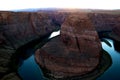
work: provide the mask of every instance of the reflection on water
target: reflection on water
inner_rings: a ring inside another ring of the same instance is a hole
[[[23,64],[19,67],[18,72],[20,76],[21,76],[23,80],[43,80],[43,78],[41,70],[37,64],[36,63],[34,59],[34,55],[31,56],[27,59],[23,61]]]
[[[110,68],[106,70],[103,75],[102,75],[96,80],[120,80],[120,75],[119,77],[120,73],[119,69],[120,67],[120,53],[119,53],[116,51],[115,50],[113,45],[113,41],[108,39],[107,39],[110,43],[112,46],[113,47],[110,47],[103,42],[101,42],[102,44],[103,49],[107,51],[110,55],[112,59],[113,65],[112,63],[111,67],[108,67]],[[39,67],[36,63],[34,57],[34,55],[31,56],[27,59],[23,61],[22,65],[19,67],[18,72],[20,76],[21,76],[23,80],[44,80],[43,77],[43,75],[40,68]],[[53,37],[56,35],[51,36]],[[56,32],[59,33],[59,32],[60,31]],[[50,36],[49,38],[51,38]],[[33,51],[32,53],[34,53]]]
[[[49,39],[54,37],[60,35],[60,30],[54,32],[50,35]]]
[[[103,49],[107,51],[110,55],[112,59],[112,63],[113,62],[110,68],[104,72],[104,74],[99,78],[96,80],[120,80],[120,69],[119,71],[120,67],[120,53],[116,51],[115,50],[113,45],[113,41],[109,39],[106,39],[111,43],[112,47],[110,47],[103,42],[102,41],[102,45]]]

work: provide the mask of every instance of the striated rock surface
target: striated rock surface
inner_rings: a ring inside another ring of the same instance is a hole
[[[56,37],[51,40],[40,49],[37,50],[35,54],[35,57],[37,62],[43,70],[44,75],[48,77],[59,78],[64,78],[68,77],[79,76],[87,73],[93,70],[98,66],[100,57],[101,46],[100,41],[96,32],[94,26],[89,19],[88,15],[86,13],[82,13],[80,14],[73,14],[68,16],[70,17],[67,17],[62,25],[61,30],[60,36]]]
[[[49,18],[48,14],[44,13],[37,13],[21,12],[0,12],[0,36],[1,34],[0,39],[0,44],[4,43],[4,42],[8,45],[13,47],[11,48],[15,48],[15,49],[24,44],[30,41],[45,35],[52,32],[52,31],[56,29],[57,26],[53,23],[51,18]]]
[[[61,53],[58,55],[67,56],[69,55],[70,57],[75,58],[77,55],[79,60],[79,56],[86,56],[90,55],[94,57],[94,56],[98,56],[98,60],[99,59],[99,53],[98,53],[100,48],[98,49],[95,48],[98,46],[93,46],[92,44],[96,45],[99,41],[95,36],[97,36],[96,33],[95,29],[99,32],[110,31],[111,35],[110,36],[111,37],[116,40],[117,43],[115,43],[118,47],[118,49],[120,44],[118,44],[120,40],[119,33],[119,25],[120,19],[119,10],[117,11],[113,11],[85,10],[62,10],[46,11],[42,10],[44,11],[32,12],[14,12],[4,11],[0,11],[0,78],[4,76],[3,75],[11,71],[12,70],[10,66],[12,62],[14,64],[12,65],[18,66],[11,61],[13,55],[16,51],[19,48],[23,45],[28,43],[29,44],[31,45],[32,44],[28,42],[38,39],[38,42],[40,42],[38,38],[41,38],[41,36],[44,36],[49,34],[56,29],[58,29],[62,26],[61,36],[57,38],[51,40],[46,46],[48,46],[49,45],[51,48],[47,47],[45,50],[44,46],[41,50],[40,48],[40,52],[42,51],[44,54],[44,51],[47,52],[47,56],[49,53],[58,53],[56,54]],[[61,57],[60,58],[53,55],[53,56],[55,59],[59,59],[55,62],[62,60],[61,64],[66,63],[66,60],[72,61],[69,59],[64,58],[60,59]],[[84,74],[84,70],[86,74],[87,72],[86,68],[84,68],[82,73],[82,70],[79,74],[79,75]],[[74,18],[78,20],[71,19],[72,16],[73,18],[79,15],[80,16],[80,15],[84,17],[82,17]],[[82,12],[86,12],[88,14],[86,18],[86,15],[80,14],[78,14]],[[76,61],[75,59],[72,64],[74,64],[74,63],[79,65],[81,64],[77,63],[77,59]],[[83,27],[75,27],[75,28],[72,26],[78,26],[80,25],[84,25]],[[76,14],[78,15],[70,16],[68,17],[69,14]],[[50,52],[51,49],[55,44],[56,46],[54,47],[53,48],[53,52],[52,51]],[[56,47],[58,44],[62,46],[63,47]],[[96,28],[94,29],[88,26],[90,26],[90,25]],[[74,55],[73,52],[75,53],[79,53],[81,54]],[[56,75],[58,75],[57,71],[54,71]],[[88,72],[93,69],[91,68],[89,68]],[[54,41],[55,39],[54,45],[53,45],[52,40]],[[79,18],[81,19],[80,21],[81,23],[79,24]],[[93,51],[95,50],[92,48],[94,48],[98,51]],[[41,55],[38,50],[37,54],[38,53]],[[97,64],[97,62],[99,61],[95,59]],[[72,27],[67,27],[70,25]],[[107,36],[109,36],[108,33],[107,32]],[[22,49],[26,47],[25,45]],[[92,51],[92,53],[88,53],[91,51]],[[68,63],[67,65],[72,65]],[[52,56],[50,54],[49,57]],[[67,59],[64,61],[63,59]],[[66,71],[63,73],[64,75]],[[67,73],[65,74],[67,75],[69,74]],[[70,21],[69,20],[68,18],[70,18]],[[35,43],[36,45],[36,40]],[[88,54],[83,54],[86,53]],[[79,73],[74,73],[77,74]],[[71,75],[70,73],[69,76]],[[85,21],[84,19],[85,17]],[[64,54],[63,52],[64,50]]]
[[[48,35],[58,27],[52,20],[48,15],[47,13],[35,12],[31,13],[29,12],[13,12],[5,11],[1,11],[0,14],[0,79],[5,75],[9,73],[10,72],[14,72],[18,66],[19,65],[14,63],[20,63],[16,61],[17,57],[13,55],[17,55],[17,53],[15,53],[18,48],[36,39],[40,39],[39,40],[44,36]],[[39,42],[41,41],[37,41],[37,43]],[[32,48],[34,47],[33,45]],[[25,53],[20,53],[23,54]],[[31,45],[33,44],[29,44]],[[28,46],[30,47],[32,46]],[[25,46],[24,48],[26,48]]]
[[[28,12],[0,12],[0,44],[3,45],[3,44],[11,47],[16,49],[17,48],[22,45],[28,42],[37,38],[39,38],[39,36],[41,36],[51,32],[56,29],[60,27],[62,27],[61,26],[65,19],[69,14],[79,13],[83,11],[81,10],[76,10],[72,12],[72,9],[71,11],[63,10],[55,10],[57,11],[52,11],[44,12],[46,11],[38,12],[32,12],[34,13]],[[88,13],[88,16],[95,27],[95,30],[96,28],[97,32],[102,31],[112,31],[115,26],[120,22],[120,16],[117,11],[112,12],[106,11],[100,11],[100,12],[96,10],[89,10],[87,11],[86,9],[86,13]],[[84,10],[83,12],[85,12]]]
[[[100,46],[101,47],[99,42],[100,42],[97,34],[95,30],[94,26],[91,22],[87,14],[83,13],[82,14],[78,14],[70,16],[69,16],[63,24],[61,28],[61,38],[64,43],[65,45],[66,43],[66,46],[76,49],[77,48],[79,49],[80,53],[88,53],[92,52],[92,53],[94,56],[98,54],[100,50]],[[93,50],[96,48],[96,51]],[[90,46],[91,45],[93,46]],[[87,52],[84,52],[85,51]]]
[[[115,14],[115,12],[112,13],[105,13],[104,11],[103,13],[100,13],[96,11],[97,12],[91,13],[89,14],[89,16],[94,25],[95,25],[95,27],[98,32],[110,31],[109,32],[112,31],[116,25],[119,24],[120,21],[120,15],[119,14]],[[101,11],[102,12],[102,11]],[[107,12],[107,11],[106,11]],[[117,12],[116,13],[117,13]]]

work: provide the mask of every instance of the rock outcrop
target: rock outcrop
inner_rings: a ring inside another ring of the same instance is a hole
[[[48,35],[58,27],[52,20],[53,19],[49,17],[47,13],[35,12],[31,13],[33,12],[13,12],[5,11],[1,11],[0,14],[0,79],[6,74],[12,71],[14,72],[14,70],[12,70],[11,65],[14,67],[19,65],[17,64],[13,64],[15,63],[17,58],[14,55],[17,55],[17,53],[15,54],[16,50],[20,47],[36,39],[38,39],[44,36]],[[14,56],[14,60],[13,57],[13,55]],[[40,42],[39,40],[38,43]],[[32,47],[34,47],[33,45]],[[18,61],[17,63],[19,63]]]
[[[0,40],[0,44],[3,44],[1,43],[6,42],[7,45],[11,46],[16,49],[22,45],[30,41],[40,37],[41,36],[43,36],[49,33],[50,33],[58,27],[53,23],[51,18],[49,18],[48,14],[44,13],[37,13],[21,12],[0,12],[0,32],[1,30],[0,35],[1,35]]]
[[[62,24],[67,16],[72,13],[80,13],[81,10],[77,10],[74,12],[66,11],[62,11],[56,10],[58,11],[53,11],[43,12],[45,11],[39,12],[32,12],[34,13],[26,12],[0,12],[0,44],[4,44],[8,46],[8,45],[11,46],[16,49],[17,48],[22,45],[41,36],[51,32],[55,29],[61,27]],[[88,16],[95,27],[95,30],[96,28],[97,32],[104,31],[112,31],[115,26],[120,22],[120,15],[118,14],[114,14],[118,12],[109,13],[103,11],[103,13],[98,11],[92,11],[91,9],[90,13],[88,10]]]
[[[120,21],[120,15],[119,14],[115,14],[115,12],[112,13],[105,13],[104,11],[103,13],[100,13],[96,11],[96,12],[92,13],[89,14],[89,16],[92,22],[92,21],[97,31],[97,32],[105,32],[105,31],[108,31],[109,32],[112,31],[117,24],[119,24]],[[107,11],[106,11],[107,12]],[[116,12],[117,13],[117,12]]]
[[[44,71],[43,72],[45,76],[47,76],[55,78],[63,78],[68,77],[79,76],[87,73],[93,70],[98,66],[100,57],[101,46],[100,41],[98,37],[97,33],[95,30],[94,26],[89,19],[88,15],[86,13],[83,13],[79,14],[73,14],[68,16],[70,17],[67,17],[62,25],[61,30],[60,36],[56,37],[51,40],[40,49],[37,50],[35,54],[35,57],[37,62]]]

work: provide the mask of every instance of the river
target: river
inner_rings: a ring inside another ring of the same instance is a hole
[[[119,72],[120,64],[120,53],[116,51],[115,50],[113,45],[113,41],[109,39],[106,40],[110,42],[109,43],[113,46],[111,47],[110,47],[103,42],[101,42],[103,49],[107,51],[111,57],[112,59],[112,64],[101,76],[96,79],[99,80],[120,80],[120,70]],[[31,56],[23,61],[22,64],[18,69],[18,73],[22,78],[24,80],[44,80],[44,78],[41,70],[35,61],[34,54],[31,55]],[[30,52],[33,53],[35,52]]]
[[[102,75],[96,80],[120,80],[120,69],[119,71],[120,67],[120,53],[116,51],[115,50],[113,44],[113,40],[107,39],[110,43],[112,46],[113,47],[110,47],[103,42],[101,42],[102,44],[103,49],[107,51],[111,57],[112,59],[112,64],[109,68],[109,69],[106,70],[103,75]]]

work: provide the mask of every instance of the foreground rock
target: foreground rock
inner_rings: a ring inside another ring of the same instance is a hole
[[[84,14],[80,13],[82,14],[75,14],[71,15],[67,18],[66,18],[64,23],[62,25],[61,29],[61,33],[59,37],[54,38],[45,45],[40,49],[37,50],[35,54],[36,60],[37,62],[44,71],[45,76],[49,77],[60,78],[64,78],[68,77],[79,76],[87,73],[92,71],[93,70],[97,67],[99,63],[101,47],[100,42],[98,38],[98,36],[95,30],[94,26],[90,21],[87,14],[83,13]]]

